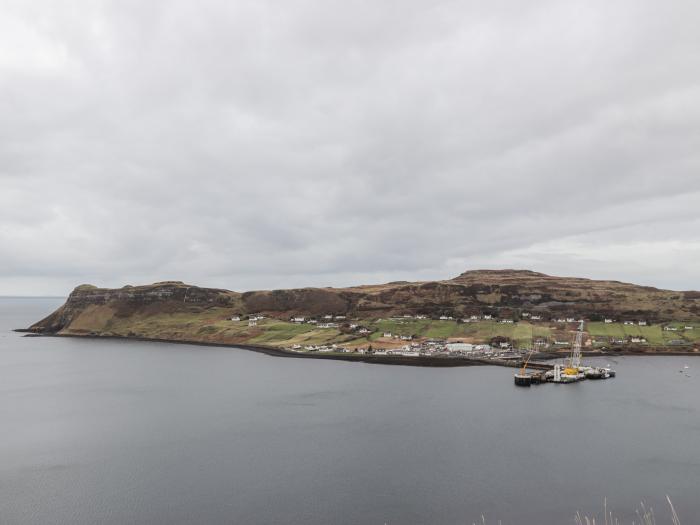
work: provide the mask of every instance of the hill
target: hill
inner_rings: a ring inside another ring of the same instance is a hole
[[[238,292],[193,286],[177,281],[160,282],[149,285],[107,289],[84,284],[75,288],[64,305],[46,318],[30,326],[31,331],[42,333],[102,333],[137,326],[156,316],[169,318],[172,323],[186,323],[216,317],[257,314],[286,321],[293,316],[312,316],[339,315],[357,319],[373,319],[404,315],[423,315],[429,317],[450,316],[456,318],[487,313],[499,318],[516,318],[524,312],[544,317],[572,317],[599,320],[610,317],[619,320],[645,319],[652,323],[700,319],[700,293],[692,291],[678,292],[618,282],[551,276],[527,270],[479,270],[465,272],[450,280],[422,282],[399,282],[343,288],[308,288],[264,291]]]

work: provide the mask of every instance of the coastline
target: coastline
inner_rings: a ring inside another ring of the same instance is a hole
[[[159,338],[138,337],[107,335],[51,334],[40,334],[27,329],[15,329],[14,332],[25,333],[25,337],[49,337],[91,339],[102,340],[106,339],[113,340],[164,343],[217,347],[247,350],[275,357],[332,360],[373,364],[405,366],[436,367],[488,366],[490,363],[481,360],[440,357],[415,357],[356,354],[340,354],[300,353],[292,352],[278,348],[264,345],[258,345],[225,343],[191,340],[178,340]]]
[[[519,362],[513,361],[496,361],[485,359],[450,357],[432,357],[422,356],[416,357],[358,354],[297,353],[279,348],[265,345],[254,345],[242,343],[223,343],[208,341],[141,337],[143,336],[121,336],[113,335],[38,333],[26,328],[12,330],[18,333],[25,333],[24,337],[46,337],[117,340],[191,345],[241,349],[276,357],[305,359],[330,360],[384,365],[449,368],[472,366],[498,366],[515,367],[519,366]],[[654,356],[687,357],[700,356],[700,352],[683,352],[628,348],[617,351],[593,352],[583,352],[583,357],[621,357],[634,356],[641,357]],[[555,353],[539,352],[532,356],[533,363],[539,361],[549,361],[568,357],[569,353]]]

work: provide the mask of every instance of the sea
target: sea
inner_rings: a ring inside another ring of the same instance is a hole
[[[398,524],[575,524],[577,512],[603,523],[604,508],[622,523],[641,523],[637,511],[652,508],[658,525],[672,523],[669,495],[682,524],[700,523],[700,357],[632,357],[596,359],[595,363],[615,367],[617,378],[569,385],[547,384],[525,388],[513,386],[513,370],[499,367],[428,368],[271,357],[241,349],[93,339],[26,337],[13,331],[44,317],[63,302],[63,298],[0,298],[0,524]]]

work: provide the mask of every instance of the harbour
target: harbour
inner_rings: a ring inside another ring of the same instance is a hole
[[[534,363],[530,364],[531,352],[523,362],[519,370],[514,376],[514,385],[522,387],[528,387],[532,385],[548,382],[562,384],[573,383],[589,379],[594,380],[610,379],[616,376],[615,370],[609,367],[583,366],[582,361],[582,343],[585,321],[581,320],[575,335],[571,354],[566,364],[558,363],[551,365],[551,369],[529,373],[528,366],[533,367]],[[541,364],[537,367],[541,369]]]

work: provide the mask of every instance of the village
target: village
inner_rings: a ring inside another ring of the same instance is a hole
[[[487,344],[477,345],[458,342],[448,342],[444,340],[430,340],[423,342],[416,342],[392,348],[375,348],[371,346],[367,348],[350,348],[336,344],[326,345],[310,345],[306,346],[294,345],[287,349],[296,352],[343,353],[354,353],[364,355],[389,356],[420,357],[469,358],[508,360],[521,360],[527,350],[514,350],[509,347],[495,348]]]
[[[500,319],[495,313],[483,313],[466,316],[411,314],[375,319],[360,319],[330,313],[318,316],[295,315],[286,320],[270,318],[263,314],[234,315],[229,320],[245,325],[248,329],[261,334],[254,339],[298,353],[350,354],[386,356],[464,358],[519,360],[532,351],[542,353],[559,353],[568,351],[571,347],[576,328],[582,321],[587,325],[582,347],[589,351],[603,351],[615,348],[674,347],[692,350],[700,336],[700,331],[695,324],[679,322],[656,325],[647,320],[618,320],[602,316],[593,321],[570,316],[547,318],[541,313],[522,312],[515,316]]]

